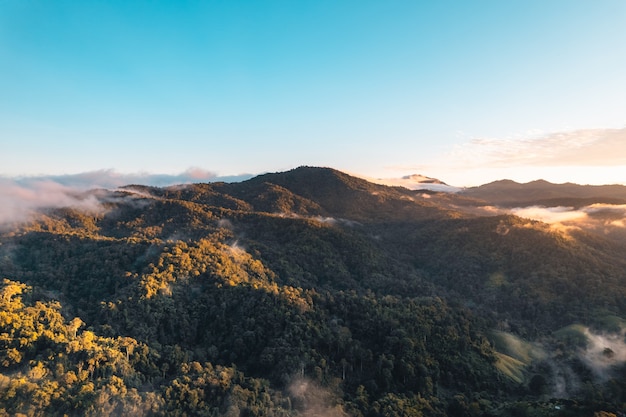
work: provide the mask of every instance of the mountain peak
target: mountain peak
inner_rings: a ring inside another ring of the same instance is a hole
[[[402,179],[409,180],[417,183],[424,184],[436,184],[447,185],[447,184],[438,179],[430,177],[425,176],[420,174],[411,174],[413,175],[409,175],[402,177]]]
[[[420,174],[412,174],[397,178],[366,178],[367,180],[376,184],[390,186],[403,187],[412,190],[425,190],[439,192],[456,192],[460,191],[460,188],[451,186],[436,178],[430,177]]]
[[[301,166],[290,171],[263,174],[248,180],[249,183],[268,182],[291,189],[296,189],[298,193],[305,195],[312,193],[316,193],[326,189],[348,188],[354,190],[370,190],[374,185],[363,179],[352,176],[332,168],[324,167]]]

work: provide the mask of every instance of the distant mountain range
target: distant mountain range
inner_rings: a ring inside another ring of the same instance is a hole
[[[535,205],[556,206],[571,206],[578,207],[592,203],[626,204],[626,186],[620,185],[604,185],[600,186],[590,185],[580,185],[571,183],[555,184],[542,180],[522,184],[509,180],[501,180],[477,187],[465,189],[460,194],[486,201],[491,204],[512,207]]]
[[[420,176],[404,177],[405,182],[446,188],[446,193],[436,189],[377,184],[330,168],[302,167],[285,172],[263,174],[241,182],[221,182],[162,187],[129,185],[113,191],[99,189],[78,193],[64,206],[42,209],[25,223],[4,225],[0,232],[0,320],[0,415],[80,415],[407,416],[511,416],[525,415],[570,416],[620,412],[626,402],[626,224],[626,187],[502,181],[452,192],[442,181]],[[557,222],[543,222],[518,208],[531,206],[561,216]]]
[[[500,180],[479,186],[466,188],[449,185],[438,179],[418,174],[414,174],[398,178],[365,178],[369,181],[379,184],[391,186],[399,186],[414,190],[423,190],[443,192],[450,192],[482,201],[487,204],[505,207],[523,207],[537,205],[549,207],[565,206],[577,208],[595,203],[618,204],[626,204],[626,185],[581,185],[572,183],[556,184],[543,180],[538,180],[526,183],[520,183],[510,180]]]

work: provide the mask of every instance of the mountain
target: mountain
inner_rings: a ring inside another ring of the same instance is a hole
[[[409,180],[419,183],[426,184],[435,184],[448,185],[438,179],[421,175],[422,174],[413,174],[401,178]]]
[[[398,186],[414,190],[424,190],[440,192],[456,192],[460,191],[460,188],[451,186],[440,180],[435,178],[429,177],[419,174],[413,174],[397,178],[368,178],[368,181],[378,184],[390,186]]]
[[[580,185],[571,183],[555,184],[542,180],[522,184],[509,180],[502,180],[476,187],[465,189],[460,194],[470,197],[484,200],[492,204],[509,207],[518,207],[534,205],[555,206],[583,206],[593,203],[626,204],[626,186],[620,185],[604,185],[600,186],[588,185]]]
[[[624,242],[585,226],[562,228],[485,207],[485,198],[465,193],[444,193],[378,185],[329,168],[301,167],[290,171],[266,174],[237,183],[197,184],[159,188],[132,184],[115,191],[93,190],[76,198],[92,204],[43,210],[29,221],[0,231],[0,362],[0,415],[129,415],[164,416],[219,415],[267,416],[490,415],[589,415],[620,411],[626,401],[626,301]]]

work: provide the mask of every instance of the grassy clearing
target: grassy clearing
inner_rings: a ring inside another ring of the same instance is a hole
[[[506,376],[512,380],[517,383],[523,383],[525,378],[524,369],[527,364],[519,360],[505,354],[496,351],[496,368]]]
[[[525,368],[536,360],[544,358],[545,354],[541,348],[512,334],[495,330],[491,335],[491,339],[495,347],[497,360],[496,363],[496,368],[506,376],[517,383],[523,383],[525,380]]]

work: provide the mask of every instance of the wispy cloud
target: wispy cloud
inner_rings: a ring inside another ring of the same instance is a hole
[[[378,184],[390,186],[399,186],[414,190],[427,190],[441,192],[456,192],[460,191],[460,188],[448,185],[444,183],[436,182],[428,182],[433,179],[416,174],[412,175],[406,175],[400,178],[383,178],[361,177],[371,182]]]
[[[196,168],[191,168],[178,175],[138,173],[134,174],[127,174],[119,173],[113,170],[101,170],[69,175],[10,178],[0,178],[0,226],[27,221],[40,210],[50,208],[70,207],[83,210],[99,210],[99,203],[95,196],[83,192],[92,189],[116,189],[122,186],[133,184],[156,186],[163,186],[203,182],[226,181],[239,181],[252,177],[248,174],[236,177],[220,177],[211,172]]]
[[[617,166],[626,165],[626,129],[589,129],[564,132],[559,132],[523,138],[513,139],[476,138],[464,144],[456,146],[448,157],[452,160],[462,163],[465,167],[472,167],[488,165],[492,167],[527,166]]]
[[[576,210],[570,207],[553,207],[531,206],[529,207],[515,208],[511,210],[512,213],[520,217],[533,219],[552,224],[555,223],[559,223],[575,221],[587,219],[588,215],[584,210]]]
[[[617,333],[598,334],[591,332],[588,328],[584,328],[584,334],[588,342],[585,350],[579,353],[584,362],[602,379],[608,379],[607,374],[613,366],[626,363],[626,344],[624,341],[624,331]]]
[[[17,183],[25,186],[44,181],[49,181],[70,187],[74,187],[83,189],[102,188],[110,189],[132,184],[136,184],[154,186],[166,186],[178,184],[186,184],[193,183],[223,181],[228,182],[245,180],[251,177],[250,173],[237,176],[221,177],[213,172],[197,168],[191,168],[179,174],[128,173],[120,173],[114,170],[98,170],[74,174],[49,176],[23,177],[12,179]]]
[[[347,417],[347,415],[337,400],[337,394],[318,385],[307,378],[299,377],[293,380],[287,388],[288,393],[292,399],[294,406],[300,413],[303,417],[315,417],[319,416],[332,417]]]
[[[593,231],[597,232],[606,236],[612,236],[622,241],[626,236],[626,205],[595,204],[579,208],[565,207],[547,207],[537,206],[513,208],[509,211],[518,216],[544,222],[550,224],[553,229],[568,232],[580,230]]]
[[[0,179],[0,213],[0,226],[5,226],[12,223],[18,223],[29,220],[35,213],[44,208],[72,207],[88,211],[99,210],[100,205],[94,195],[79,194],[78,190],[50,180],[33,181],[26,184],[21,184],[16,181],[7,179]]]
[[[533,132],[528,134],[504,138],[482,138],[476,137],[456,145],[448,151],[421,164],[386,167],[390,172],[403,173],[413,173],[417,172],[435,176],[457,186],[473,186],[501,179],[511,179],[521,182],[544,179],[554,182],[573,182],[585,184],[605,184],[626,183],[626,128],[621,129],[592,129],[546,133]]]

